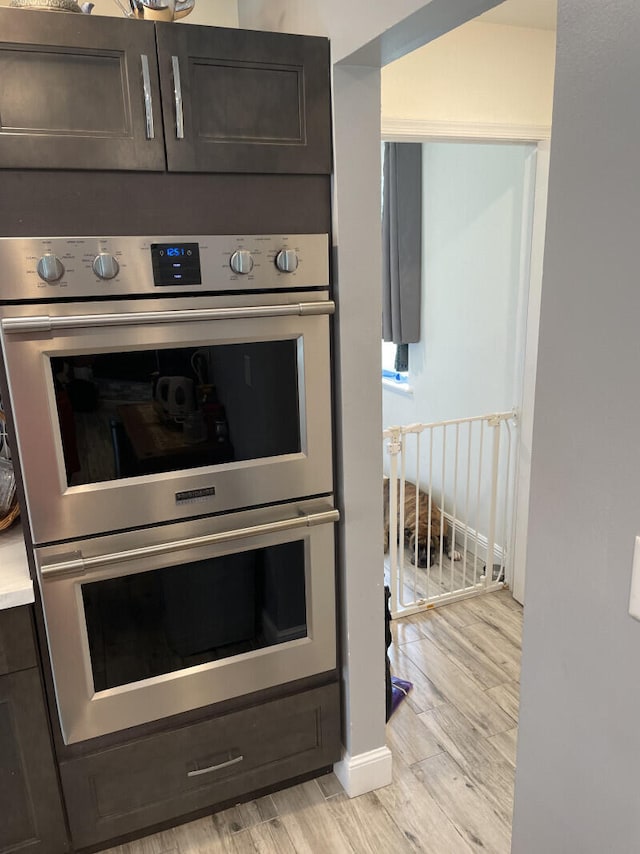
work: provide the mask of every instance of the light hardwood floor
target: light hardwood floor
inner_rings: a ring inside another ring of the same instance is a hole
[[[518,710],[522,609],[506,590],[446,606],[393,623],[394,641],[390,650],[393,673],[414,683],[414,688],[387,725],[388,745],[394,754],[392,786],[349,800],[332,774],[112,850],[108,854],[256,854],[396,854],[400,852],[423,852],[427,854],[508,854],[510,847]]]

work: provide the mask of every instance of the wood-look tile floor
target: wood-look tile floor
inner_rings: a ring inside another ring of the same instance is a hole
[[[462,541],[456,543],[460,558],[454,561],[445,554],[434,555],[434,564],[428,569],[414,566],[412,552],[407,548],[399,557],[403,562],[402,575],[403,579],[402,592],[402,601],[407,604],[423,599],[431,599],[435,601],[438,595],[466,589],[480,583],[486,568],[486,561],[476,551],[464,550]],[[391,585],[390,557],[385,554],[384,569],[385,584]],[[492,579],[496,581],[504,570],[496,563]]]
[[[387,742],[393,753],[393,785],[353,799],[348,799],[332,774],[111,850],[108,854],[256,854],[396,854],[400,852],[423,852],[427,854],[509,854],[510,845],[518,713],[522,609],[507,590],[452,604],[393,623],[394,642],[390,650],[393,673],[414,683],[414,688],[387,725]]]

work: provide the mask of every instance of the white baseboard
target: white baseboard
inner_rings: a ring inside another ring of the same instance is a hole
[[[342,760],[334,765],[334,772],[348,796],[352,798],[386,786],[392,784],[392,753],[386,746],[352,757],[345,753]]]
[[[455,520],[455,544],[458,549],[464,549],[465,533],[467,538],[466,543],[467,547],[467,551],[475,552],[477,547],[478,558],[486,563],[488,548],[488,538],[460,520]],[[494,546],[494,563],[503,563],[505,557],[503,548],[496,543]],[[445,512],[444,515],[449,524],[450,530],[454,528],[454,520],[452,515]]]

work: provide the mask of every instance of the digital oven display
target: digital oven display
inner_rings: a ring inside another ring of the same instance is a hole
[[[176,286],[197,285],[201,284],[201,272],[199,252],[199,245],[195,243],[164,243],[160,244],[151,244],[151,252],[154,282],[155,286]]]

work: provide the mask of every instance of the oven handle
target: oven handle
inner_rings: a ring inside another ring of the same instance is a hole
[[[200,309],[190,309],[171,311],[127,312],[120,314],[71,315],[58,317],[45,315],[5,318],[1,321],[2,329],[9,334],[34,333],[83,328],[99,328],[129,326],[140,326],[164,323],[262,318],[287,316],[330,315],[335,312],[335,303],[329,300],[279,305]]]
[[[304,515],[260,525],[176,541],[127,550],[120,552],[84,558],[81,552],[75,552],[64,560],[42,565],[40,571],[44,581],[64,576],[75,576],[84,575],[89,571],[140,558],[152,557],[192,548],[236,541],[242,539],[284,531],[336,522],[340,519],[339,510],[333,510]]]

